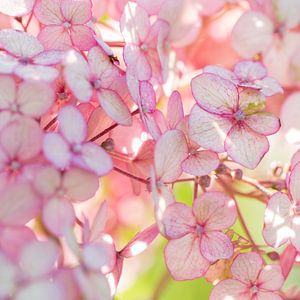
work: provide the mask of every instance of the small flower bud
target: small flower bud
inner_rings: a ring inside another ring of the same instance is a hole
[[[204,188],[208,188],[209,187],[211,182],[211,178],[207,175],[203,176],[202,175],[199,179],[199,185]]]
[[[278,180],[274,185],[274,187],[275,189],[280,191],[286,188],[286,182],[283,180]]]
[[[243,176],[243,171],[240,169],[237,169],[233,170],[233,175],[232,173],[233,178],[237,180],[241,180]]]
[[[275,251],[274,251],[267,253],[267,255],[271,260],[275,261],[280,259],[280,255]]]
[[[113,151],[114,149],[114,140],[112,138],[108,138],[100,145],[107,151]]]
[[[220,174],[226,174],[227,168],[223,163],[220,163],[216,170],[217,173]]]

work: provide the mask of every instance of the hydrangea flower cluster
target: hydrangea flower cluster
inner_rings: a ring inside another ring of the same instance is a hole
[[[300,285],[287,289],[284,284],[290,274],[298,267],[300,248],[300,150],[294,153],[290,163],[287,157],[285,167],[276,165],[271,176],[264,156],[271,153],[275,138],[300,141],[299,111],[300,61],[300,2],[295,0],[60,0],[0,0],[0,299],[39,300],[113,299],[125,287],[129,261],[139,261],[140,270],[146,267],[155,251],[163,255],[167,272],[158,291],[164,286],[166,280],[190,280],[203,277],[213,285],[209,300],[300,299]],[[265,212],[260,232],[266,244],[257,244],[240,209],[240,197],[247,197],[264,204]],[[182,184],[194,188],[191,199],[176,193],[176,186]],[[163,252],[158,246],[160,236],[167,241]],[[127,227],[134,228],[136,235],[121,234]],[[278,115],[282,104],[283,130]]]

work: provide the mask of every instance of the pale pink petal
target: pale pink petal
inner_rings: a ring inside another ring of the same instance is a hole
[[[127,43],[134,43],[138,44],[146,39],[148,32],[150,28],[150,22],[149,17],[146,11],[135,3],[129,2],[124,8],[124,10],[120,20],[120,25],[122,34],[124,38]]]
[[[51,87],[47,84],[40,82],[23,82],[19,87],[17,95],[17,103],[21,112],[26,115],[36,118],[40,117],[48,111],[53,104],[55,95]]]
[[[4,52],[0,52],[0,73],[3,74],[12,74],[15,68],[19,63],[17,59],[14,57]]]
[[[257,281],[257,285],[258,285],[260,289],[265,289],[271,291],[275,291],[280,290],[284,282],[284,279],[280,265],[266,265],[261,271],[258,277]]]
[[[231,279],[227,279],[218,283],[213,289],[210,295],[209,300],[224,300],[227,298],[231,300],[237,300],[241,299],[246,300],[251,300],[253,296],[249,293],[249,289],[247,285],[237,280]]]
[[[46,275],[53,269],[58,258],[59,252],[58,247],[53,241],[49,240],[47,241],[33,241],[25,246],[22,250],[20,255],[19,262],[21,269],[24,275],[30,278],[36,278],[41,276]]]
[[[68,199],[78,202],[87,200],[94,196],[99,186],[99,181],[98,177],[94,174],[78,168],[71,168],[64,174],[63,179],[63,186],[66,192]]]
[[[106,223],[108,219],[108,205],[107,201],[103,201],[100,206],[96,214],[91,227],[90,230],[89,241],[93,242],[100,234],[100,233],[104,232]]]
[[[87,169],[91,171],[92,171],[99,176],[101,176],[105,175],[111,171],[113,166],[111,157],[99,146],[95,144],[91,143],[87,143],[83,145],[81,152],[81,156],[79,157],[74,159],[74,163],[79,166]]]
[[[184,116],[184,114],[181,96],[179,92],[178,91],[174,91],[171,95],[168,102],[167,118],[169,127],[170,128],[172,129],[176,127],[176,126],[181,120]]]
[[[31,58],[36,55],[43,51],[43,48],[40,42],[33,36],[25,32],[15,30],[11,29],[5,29],[0,31],[0,46],[12,54],[19,57]]]
[[[217,152],[224,152],[224,142],[228,132],[232,126],[232,124],[230,120],[221,116],[214,114],[209,113],[202,109],[196,104],[192,109],[189,118],[189,134],[191,139],[196,142],[203,147]]]
[[[43,148],[44,154],[47,159],[57,167],[63,169],[69,166],[71,158],[71,153],[69,147],[69,146],[66,142],[59,134],[55,133],[47,133],[44,137]]]
[[[110,273],[113,269],[115,265],[116,261],[116,251],[113,240],[108,234],[102,234],[98,237],[97,241],[90,244],[84,245],[82,252],[82,259],[84,264],[87,269],[95,271],[100,271],[104,274]]]
[[[300,5],[299,1],[295,0],[285,1],[287,0],[278,0],[276,3],[276,14],[277,20],[283,24],[288,28],[298,27],[297,26],[300,21]]]
[[[165,249],[165,261],[168,269],[170,273],[175,280],[191,280],[203,276],[209,267],[210,263],[201,255],[200,249],[199,238],[193,234],[188,234],[180,238],[169,241]]]
[[[293,245],[294,245],[298,252],[300,252],[300,216],[298,215],[297,215],[292,218],[291,230],[292,228],[291,237],[291,241]]]
[[[94,36],[95,34],[91,28],[87,26],[83,25],[76,25],[71,27],[71,38],[73,45],[77,47],[79,50],[86,51],[90,49],[97,44],[95,39]]]
[[[205,230],[211,231],[212,230],[222,230],[231,227],[234,223],[236,219],[236,206],[234,200],[228,196],[220,192],[205,192],[201,197],[196,199],[193,204],[193,211],[197,219],[197,222],[205,227]]]
[[[34,12],[34,13],[36,17],[42,24],[47,25],[58,25],[63,23],[64,19],[60,8],[61,0],[37,0],[35,5]]]
[[[55,65],[61,63],[62,60],[65,53],[63,52],[65,51],[53,50],[48,50],[40,53],[33,58],[33,63],[40,65]]]
[[[0,223],[6,225],[11,225],[16,226],[25,224],[36,216],[39,212],[40,207],[40,203],[36,195],[30,185],[26,183],[21,183],[4,187],[6,188],[1,191],[0,206],[1,204],[0,217]]]
[[[269,149],[269,144],[267,138],[263,135],[257,133],[251,129],[245,124],[241,123],[241,124],[237,123],[229,132],[226,138],[225,143],[225,148],[230,157],[236,162],[250,169],[254,169],[259,163],[263,157]]]
[[[152,84],[147,81],[141,81],[139,86],[139,90],[141,106],[143,112],[148,113],[152,113],[155,111],[156,107],[156,94],[152,85]]]
[[[180,238],[185,235],[194,231],[196,224],[196,220],[194,216],[191,208],[184,204],[176,202],[168,206],[163,215],[162,223],[164,227],[164,235],[169,239],[176,239]]]
[[[209,65],[205,67],[204,66],[203,72],[205,73],[209,73],[217,75],[222,78],[232,82],[236,84],[238,83],[238,79],[234,73],[228,70],[227,69],[220,66],[213,65]]]
[[[145,0],[138,0],[136,1],[139,6],[143,8],[151,15],[157,15],[159,11],[160,7],[163,2],[163,0],[155,0],[151,1]]]
[[[249,61],[244,61],[237,63],[234,67],[234,72],[237,77],[242,81],[253,81],[257,79],[261,79],[267,76],[267,71],[263,64],[259,62]]]
[[[71,0],[61,0],[61,4],[60,5],[62,14],[66,20],[72,23],[73,24],[82,24],[86,23],[91,19],[92,15],[92,4],[90,0],[81,0],[77,1]]]
[[[273,78],[269,77],[268,77],[263,78],[263,79],[255,81],[255,84],[260,87],[260,91],[266,96],[272,96],[275,94],[279,93],[283,93],[283,90],[281,86],[278,82],[278,81]]]
[[[42,28],[38,36],[38,40],[40,41],[46,50],[67,50],[71,48],[72,46],[72,42],[69,33],[65,30],[63,26],[57,25],[50,25],[43,28]]]
[[[193,78],[191,82],[191,86],[193,95],[199,105],[204,109],[209,112],[219,114],[232,114],[238,105],[238,94],[236,86],[231,82],[220,77],[214,74],[204,73]]]
[[[272,22],[263,14],[259,12],[250,11],[243,14],[239,19],[235,25],[233,29],[232,36],[232,43],[233,47],[241,57],[250,58],[257,54],[257,53],[265,51],[270,45],[272,41],[274,28]]]
[[[208,260],[213,263],[219,259],[226,259],[230,258],[233,254],[233,246],[231,242],[231,241],[227,235],[221,232],[216,231],[212,231],[210,232],[205,232],[201,237],[200,247],[202,255]]]
[[[30,80],[43,81],[50,82],[55,80],[59,75],[59,74],[58,70],[52,67],[35,65],[32,64],[24,65],[19,64],[14,70],[15,74],[22,78],[26,80]]]
[[[263,263],[262,259],[259,254],[258,254],[254,252],[249,252],[247,253],[243,253],[238,255],[235,259],[231,267],[231,272],[233,276],[233,278],[237,279],[247,284],[255,282],[263,265]]]
[[[13,78],[8,76],[0,76],[0,109],[8,109],[11,104],[16,100],[16,86],[15,82]]]
[[[268,202],[267,209],[266,207],[264,221],[265,226],[263,230],[263,236],[267,244],[273,247],[278,247],[283,244],[287,242],[291,235],[290,222],[290,212],[292,206],[290,200],[287,195],[283,193],[277,192],[272,196]]]
[[[89,67],[87,63],[83,57],[79,53],[75,51],[71,51],[66,55],[65,62],[64,76],[67,84],[77,99],[82,102],[88,102],[93,94],[93,88],[89,80],[91,74],[90,73]]]
[[[287,278],[294,265],[298,252],[295,247],[291,244],[289,244],[284,250],[282,254],[280,256],[280,264],[282,272],[283,275],[285,279]]]
[[[13,113],[12,115],[11,111],[5,110],[0,112],[0,130],[8,123],[13,119]]]
[[[251,129],[260,134],[266,135],[270,135],[276,133],[280,128],[280,121],[277,117],[270,113],[264,112],[259,112],[257,113],[246,117],[244,121]]]
[[[38,123],[32,119],[26,118],[19,118],[7,124],[5,128],[1,131],[0,138],[0,143],[3,149],[10,157],[24,161],[32,158],[36,156],[40,152],[42,145],[42,132]]]
[[[0,3],[0,12],[7,15],[15,17],[18,16],[22,16],[26,15],[30,13],[34,5],[35,0],[13,0],[15,1],[9,0],[1,0]]]
[[[106,89],[101,89],[97,94],[99,103],[103,109],[111,119],[120,124],[126,126],[130,126],[132,123],[132,118],[129,110],[125,103],[118,93],[112,90]]]
[[[257,294],[256,299],[259,300],[271,300],[269,299],[276,300],[283,300],[283,298],[279,295],[275,293],[271,292],[259,291]]]
[[[34,187],[38,192],[44,196],[49,196],[53,195],[56,190],[60,187],[61,183],[61,176],[60,172],[53,167],[51,166],[47,166],[37,171],[36,177],[34,181]]]
[[[81,112],[76,108],[74,106],[68,105],[69,106],[64,106],[60,111],[58,116],[59,128],[60,131],[66,139],[70,144],[78,144],[84,141],[84,140],[86,136],[87,129],[85,120]]]
[[[216,13],[223,8],[227,1],[225,0],[200,0],[199,3],[200,7],[200,11],[201,15],[208,16],[210,16]]]
[[[158,140],[155,147],[154,158],[154,162],[157,176],[161,181],[165,182],[172,181],[178,178],[182,172],[181,166],[180,165],[183,160],[187,157],[188,151],[186,140],[184,135],[181,131],[177,130],[170,130],[163,134]]]
[[[42,210],[42,221],[45,226],[50,232],[56,236],[61,236],[65,235],[65,234],[68,229],[73,227],[75,220],[75,214],[74,209],[71,203],[64,199],[53,198],[45,204]]]
[[[289,181],[289,191],[295,203],[300,204],[300,163],[299,163],[295,165],[295,166],[292,170]]]
[[[183,171],[189,174],[196,176],[202,176],[210,174],[210,173],[218,167],[220,162],[217,154],[214,152],[208,150],[204,150],[202,151],[198,151],[195,153],[190,154],[187,159],[183,161],[182,166]]]
[[[291,169],[292,169],[296,166],[299,161],[300,163],[300,150],[297,150],[293,155],[291,159]]]

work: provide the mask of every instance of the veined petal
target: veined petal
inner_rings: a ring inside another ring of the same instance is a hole
[[[213,65],[209,65],[205,67],[204,66],[203,72],[205,73],[209,73],[217,75],[222,78],[232,82],[236,84],[238,83],[238,79],[234,73],[230,71],[225,68],[219,66]]]
[[[33,62],[36,64],[41,65],[46,65],[44,66],[51,65],[55,65],[61,63],[62,60],[65,53],[63,52],[65,51],[53,50],[47,50],[40,53],[33,58]]]
[[[0,52],[0,73],[3,74],[12,74],[16,66],[18,66],[19,62],[18,61],[16,58],[4,52]]]
[[[24,65],[19,64],[14,70],[15,74],[22,78],[26,80],[32,80],[50,82],[54,81],[59,75],[59,71],[53,67],[47,66],[41,66],[32,64]]]
[[[60,5],[62,14],[65,19],[73,24],[84,24],[88,22],[91,19],[92,15],[92,4],[90,0],[81,0],[77,1],[71,0],[61,0],[61,4]]]
[[[182,102],[181,96],[179,92],[177,91],[173,91],[169,99],[168,104],[167,116],[168,124],[171,129],[175,128],[178,123],[183,119],[184,115],[183,107]]]
[[[297,163],[293,169],[290,175],[289,184],[289,191],[294,201],[294,203],[300,204],[300,163]]]
[[[73,45],[77,47],[79,50],[86,51],[90,49],[94,46],[96,46],[97,43],[94,37],[95,34],[93,30],[89,27],[85,25],[75,25],[71,27],[71,38]]]
[[[34,12],[34,13],[36,17],[42,24],[47,25],[58,25],[63,23],[64,19],[60,8],[61,0],[37,0],[35,5]]]
[[[281,296],[276,293],[271,292],[259,291],[258,290],[257,297],[256,295],[257,300],[271,300],[269,299],[276,300],[283,300]]]
[[[188,234],[180,238],[169,241],[165,249],[165,261],[168,269],[172,276],[176,280],[191,280],[203,276],[209,267],[210,263],[201,255],[200,248],[199,238],[193,234]]]
[[[234,67],[234,72],[237,77],[242,81],[251,81],[249,82],[259,79],[261,79],[267,76],[267,71],[265,67],[264,67],[262,63],[253,61],[244,61],[237,63]]]
[[[33,0],[13,0],[15,1],[7,0],[2,0],[0,3],[0,12],[6,15],[12,16],[14,17],[18,16],[22,16],[26,15],[30,13],[34,5],[35,1]]]
[[[5,109],[9,108],[10,104],[12,104],[16,99],[16,86],[15,82],[13,78],[8,76],[0,76],[0,109]]]
[[[280,265],[266,265],[261,271],[258,277],[257,283],[259,287],[260,288],[265,289],[271,291],[275,291],[280,290],[283,284],[285,279],[284,279]]]
[[[269,148],[269,144],[267,138],[263,135],[257,133],[251,129],[244,123],[237,123],[229,132],[226,138],[225,143],[225,148],[227,152],[234,161],[250,169],[254,169],[259,163]]]
[[[260,134],[266,135],[270,135],[276,133],[280,128],[280,121],[277,117],[270,113],[264,112],[259,112],[257,113],[246,117],[244,121],[251,129]]]

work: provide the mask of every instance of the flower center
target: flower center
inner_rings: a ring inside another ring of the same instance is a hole
[[[244,112],[242,110],[238,110],[238,111],[234,113],[234,118],[238,121],[240,121],[244,119],[245,117]]]
[[[18,161],[14,160],[13,160],[10,165],[11,172],[12,170],[13,172],[18,170],[20,167],[20,163]]]
[[[31,59],[27,57],[21,57],[23,58],[19,58],[19,60],[18,60],[20,64],[24,65],[28,65],[31,61]]]
[[[66,21],[66,22],[63,23],[63,27],[67,29],[69,29],[71,27],[71,23]]]
[[[200,235],[204,232],[204,227],[200,225],[196,225],[196,231],[197,235],[201,236]]]
[[[82,148],[81,145],[82,144],[74,144],[72,147],[72,151],[75,153],[79,154],[80,153]]]
[[[14,113],[18,112],[18,105],[16,103],[12,103],[10,106],[10,110]]]
[[[56,193],[57,197],[62,198],[63,197],[65,193],[63,188],[59,188]]]
[[[100,79],[96,79],[91,82],[91,83],[94,88],[95,89],[99,89],[101,86],[101,80]]]
[[[256,294],[259,290],[256,285],[253,285],[250,289],[250,293],[255,294]]]

